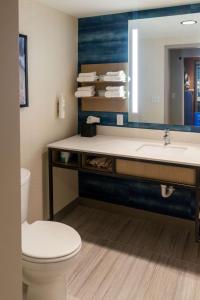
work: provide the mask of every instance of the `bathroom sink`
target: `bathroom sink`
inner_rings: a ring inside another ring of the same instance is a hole
[[[138,152],[142,154],[151,155],[151,154],[156,156],[157,155],[171,155],[169,156],[176,155],[180,155],[184,153],[187,149],[187,147],[178,146],[174,146],[168,145],[167,146],[163,145],[149,144],[144,144],[136,150]]]

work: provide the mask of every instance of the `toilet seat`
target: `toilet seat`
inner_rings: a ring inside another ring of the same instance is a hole
[[[40,265],[41,264],[48,264],[61,263],[69,259],[74,256],[80,251],[81,247],[81,244],[80,247],[75,251],[69,255],[57,258],[51,258],[47,259],[43,258],[44,259],[40,259],[33,257],[32,257],[22,254],[22,259],[24,262],[28,262],[28,263]]]
[[[81,240],[80,236],[76,230],[67,225],[61,223],[46,221],[37,221],[30,225],[26,223],[22,225],[22,258],[27,261],[35,263],[44,263],[57,262],[65,260],[76,254],[80,250],[81,246]]]

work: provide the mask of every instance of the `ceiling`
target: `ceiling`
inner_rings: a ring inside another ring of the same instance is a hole
[[[140,10],[153,8],[157,8],[174,6],[179,5],[199,3],[199,0],[192,0],[194,1],[188,0],[35,0],[37,1],[65,12],[70,15],[78,17],[83,17],[100,15],[116,13],[128,11]]]

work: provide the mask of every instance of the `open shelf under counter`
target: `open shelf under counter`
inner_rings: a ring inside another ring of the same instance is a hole
[[[101,173],[113,173],[115,168],[114,166],[115,162],[113,157],[105,156],[107,155],[102,155],[87,153],[83,153],[82,156],[82,169],[100,172]],[[96,163],[92,164],[92,160],[94,163],[96,160]],[[98,162],[99,158],[101,160]],[[102,160],[104,161],[101,161]]]
[[[81,164],[81,155],[82,154],[71,151],[59,150],[55,150],[53,151],[52,160],[52,164],[54,167],[70,169],[78,170],[80,168]],[[66,153],[68,157],[66,161],[62,161],[61,158],[61,154],[62,152]]]

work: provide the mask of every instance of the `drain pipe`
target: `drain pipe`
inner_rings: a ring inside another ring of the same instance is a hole
[[[172,195],[175,190],[175,188],[173,186],[161,185],[161,194],[163,198],[168,198]]]

